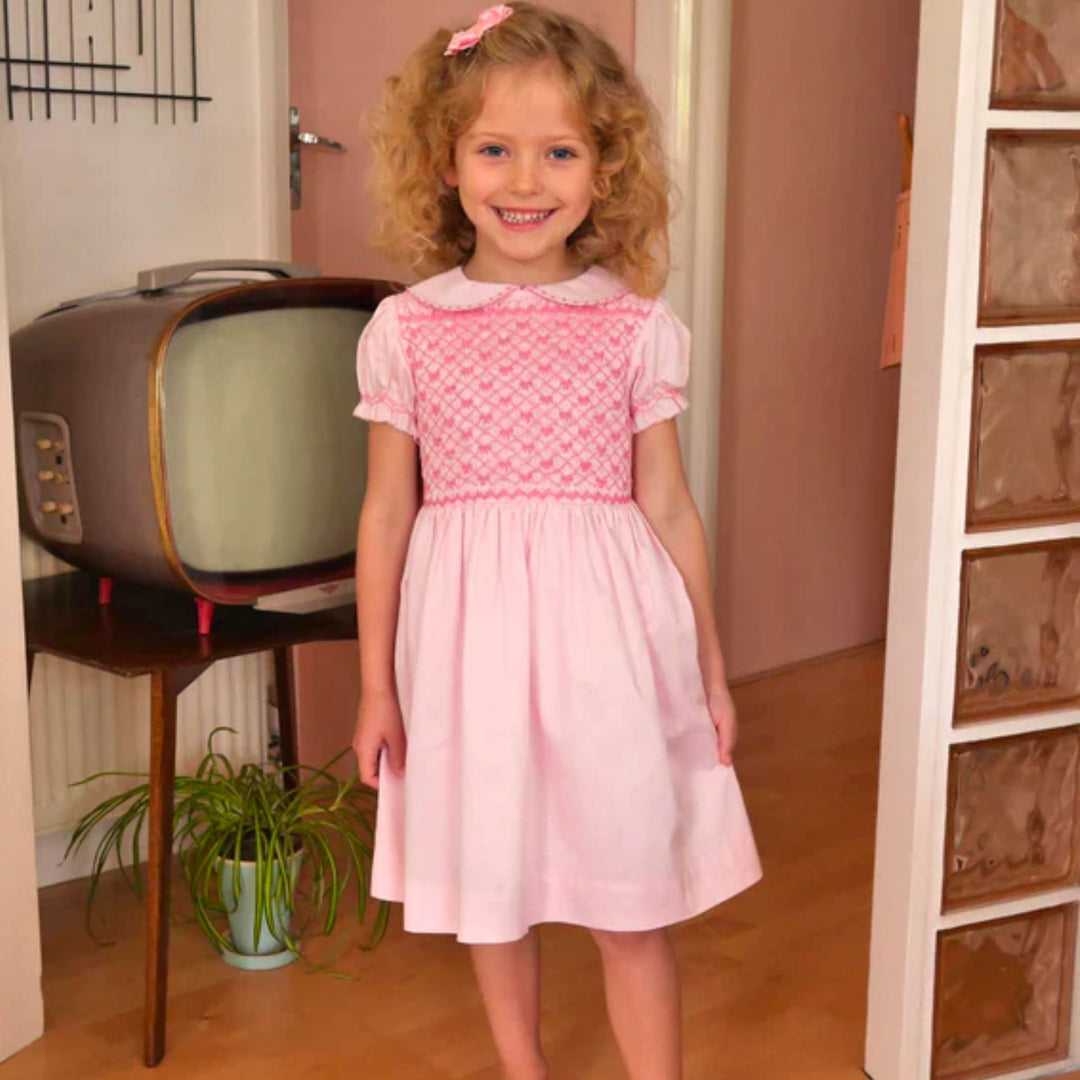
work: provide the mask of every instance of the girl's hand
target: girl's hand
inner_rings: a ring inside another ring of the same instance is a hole
[[[733,762],[733,754],[737,739],[737,723],[735,706],[726,682],[707,690],[707,702],[710,715],[717,734],[718,755],[722,765],[731,766]]]
[[[370,693],[361,694],[358,712],[358,717],[352,745],[357,757],[361,782],[377,790],[379,782],[378,774],[380,754],[385,747],[389,766],[397,777],[403,776],[406,753],[406,736],[399,706],[393,695]]]

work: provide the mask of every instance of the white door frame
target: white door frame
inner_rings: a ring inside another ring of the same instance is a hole
[[[39,1037],[43,1031],[43,1002],[41,988],[41,958],[31,781],[30,744],[16,490],[15,451],[11,402],[8,310],[2,223],[2,202],[0,198],[0,614],[0,792],[0,864],[5,868],[0,877],[0,953],[4,958],[4,976],[0,983],[0,1062]]]
[[[693,333],[694,348],[689,389],[691,406],[679,425],[689,484],[705,525],[711,564],[715,563],[719,466],[719,430],[721,379],[721,340],[730,86],[731,0],[635,0],[635,68],[659,109],[666,133],[670,168],[677,191],[678,212],[672,227],[673,270],[667,292],[668,300]]]
[[[865,1069],[874,1080],[909,1080],[930,1075],[934,1010],[935,948],[940,931],[1080,900],[1080,887],[990,902],[949,913],[942,912],[950,750],[957,744],[1048,729],[1076,722],[1076,710],[1018,715],[956,728],[953,723],[961,596],[961,564],[964,550],[1057,540],[1079,535],[1076,522],[969,533],[965,528],[975,349],[978,344],[1062,339],[1077,336],[1078,325],[978,327],[986,132],[995,128],[1076,128],[1077,112],[996,111],[989,107],[996,7],[994,0],[933,0],[922,5],[915,126],[916,132],[890,586],[870,960]],[[1015,1078],[1047,1075],[1080,1065],[1080,994],[1073,997],[1070,1058],[1008,1074]]]

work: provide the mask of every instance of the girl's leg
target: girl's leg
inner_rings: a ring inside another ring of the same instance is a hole
[[[474,967],[499,1057],[508,1080],[547,1080],[547,1068],[540,1044],[539,1026],[540,1000],[539,941],[535,931],[530,931],[523,939],[513,943],[470,946]]]
[[[608,1010],[613,1029],[631,1080],[682,1080],[680,991],[675,956],[666,930],[637,933],[591,931],[602,956]]]

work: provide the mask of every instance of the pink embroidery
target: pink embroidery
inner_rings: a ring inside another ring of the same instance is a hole
[[[355,415],[370,421],[387,422],[415,438],[416,434],[412,411],[398,402],[383,395],[363,393]]]
[[[637,427],[641,421],[653,418],[661,419],[676,415],[686,407],[686,396],[681,390],[663,386],[646,399],[635,403],[632,407],[632,418]],[[674,406],[674,411],[668,406]]]
[[[513,290],[494,303],[463,312],[432,307],[406,293],[397,298],[400,330],[415,389],[415,426],[420,448],[426,504],[440,504],[474,499],[551,498],[623,503],[631,497],[632,433],[629,360],[652,305],[630,293],[601,305],[571,307],[530,290]]]
[[[453,496],[431,499],[425,495],[424,504],[435,506],[477,501],[509,501],[523,498],[530,499],[547,499],[561,501],[574,501],[597,502],[608,504],[624,504],[632,501],[630,496],[594,496],[583,497],[556,490],[548,491],[533,491],[524,495],[519,491],[492,491],[479,495],[467,495]]]
[[[381,395],[365,393],[363,396],[363,404],[373,406],[383,406],[392,411],[403,414],[407,416],[411,416],[411,411],[406,407],[391,398]]]
[[[632,410],[635,415],[648,411],[659,403],[667,400],[684,401],[685,397],[682,391],[668,386],[660,386],[644,400],[639,401],[632,406]]]

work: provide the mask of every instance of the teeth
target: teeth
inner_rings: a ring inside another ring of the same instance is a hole
[[[549,216],[550,211],[542,211],[530,213],[521,213],[498,210],[500,217],[509,223],[520,224],[539,222]]]

